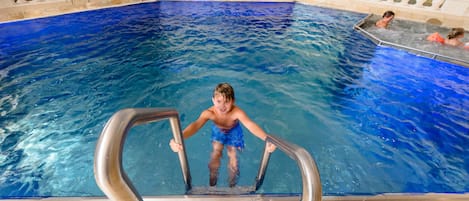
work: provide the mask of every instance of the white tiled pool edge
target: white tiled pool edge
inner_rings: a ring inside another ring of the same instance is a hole
[[[465,201],[469,200],[469,194],[459,194],[437,193],[429,193],[427,194],[384,194],[369,196],[323,196],[321,200],[328,201]],[[222,196],[224,195],[210,196],[202,196],[173,195],[169,196],[160,196],[142,197],[146,201],[221,201],[219,200],[228,201],[250,201],[254,200],[259,201],[289,201],[298,200],[299,196],[283,196],[261,195],[242,196],[240,197],[232,195]],[[0,201],[110,201],[105,197],[53,197],[49,198],[21,199],[6,199],[4,200],[0,199]]]

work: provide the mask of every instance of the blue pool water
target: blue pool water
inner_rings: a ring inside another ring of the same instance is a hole
[[[315,158],[319,168],[324,194],[329,195],[382,193],[387,192],[469,192],[469,154],[466,147],[469,143],[469,70],[463,67],[413,55],[399,50],[376,46],[351,27],[365,15],[292,3],[158,2],[39,19],[0,24],[0,162],[0,197],[57,196],[98,196],[103,195],[95,183],[93,173],[93,156],[96,142],[107,120],[118,110],[131,107],[172,107],[180,111],[182,126],[186,126],[211,104],[211,91],[218,82],[230,82],[236,90],[237,104],[268,132],[306,148]],[[125,144],[124,168],[142,195],[184,194],[184,186],[176,155],[169,150],[170,129],[167,122],[158,122],[133,128]],[[301,191],[300,175],[294,161],[278,150],[272,156],[261,193],[296,193]],[[186,141],[194,186],[208,186],[207,162],[210,151],[210,128],[208,124],[196,135]],[[246,132],[246,148],[240,155],[241,175],[239,185],[253,185],[264,143]],[[227,187],[224,164],[219,184]]]

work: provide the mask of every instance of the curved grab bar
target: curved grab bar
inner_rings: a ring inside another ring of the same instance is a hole
[[[128,178],[122,166],[122,149],[129,129],[135,125],[157,121],[169,118],[174,138],[176,142],[184,146],[178,112],[174,109],[158,108],[142,108],[140,109],[123,109],[114,114],[105,126],[101,134],[97,143],[94,160],[94,169],[95,179],[98,185],[110,200],[119,201],[142,201],[142,198],[134,187],[132,183]],[[187,191],[191,189],[191,178],[185,150],[177,153],[178,154]]]
[[[277,146],[281,150],[285,153],[291,158],[296,161],[301,172],[302,178],[302,194],[301,201],[321,201],[322,197],[322,189],[321,185],[319,172],[315,161],[309,153],[303,148],[297,145],[290,143],[272,135],[268,135],[265,142],[269,142]],[[265,146],[258,174],[256,178],[255,190],[257,190],[262,184],[264,177],[265,172],[271,153],[267,151],[267,146]]]
[[[135,125],[147,123],[166,119],[170,120],[173,136],[176,142],[182,144],[184,150],[184,146],[178,113],[175,109],[155,108],[144,108],[140,109],[123,109],[114,114],[106,124],[98,140],[95,153],[94,167],[95,179],[98,185],[110,200],[117,201],[144,201],[127,176],[122,166],[122,158],[123,146],[129,129]],[[303,188],[301,200],[306,201],[321,201],[322,192],[319,173],[315,161],[307,151],[303,148],[273,136],[267,136],[266,141],[272,143],[297,162],[301,171]],[[185,150],[177,153],[178,154],[187,191],[191,189],[191,178]],[[271,154],[265,145],[264,151],[255,185],[256,190],[260,187],[263,181],[266,168]]]

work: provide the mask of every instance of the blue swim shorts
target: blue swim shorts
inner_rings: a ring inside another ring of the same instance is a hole
[[[213,126],[212,124],[212,129],[211,142],[216,141],[222,143],[223,145],[227,145],[232,146],[238,148],[244,148],[243,131],[238,121],[234,127],[228,130],[223,130],[218,127],[214,124]]]

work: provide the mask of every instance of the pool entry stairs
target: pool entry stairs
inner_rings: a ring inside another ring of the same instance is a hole
[[[299,146],[288,142],[273,135],[267,137],[265,142],[269,142],[277,146],[277,152],[282,152],[286,154],[295,161],[301,174],[302,192],[298,194],[262,194],[256,193],[263,183],[265,172],[269,163],[270,155],[265,146],[262,157],[260,161],[259,169],[253,186],[238,187],[230,188],[208,187],[193,187],[191,184],[191,176],[185,150],[181,151],[177,153],[182,171],[186,192],[186,194],[177,196],[148,197],[142,198],[134,187],[122,168],[122,151],[123,143],[130,128],[136,125],[169,119],[171,128],[176,143],[182,144],[184,150],[184,145],[178,112],[174,109],[168,108],[135,108],[121,110],[114,114],[107,123],[101,134],[96,147],[94,163],[94,171],[97,184],[110,200],[117,201],[139,201],[146,200],[150,201],[169,200],[178,200],[191,201],[196,200],[213,201],[261,201],[265,200],[274,201],[287,201],[300,200],[305,201],[338,200],[344,201],[349,200],[392,200],[399,201],[408,200],[423,201],[442,200],[469,201],[469,194],[443,194],[433,195],[429,194],[411,195],[388,195],[366,196],[322,196],[322,190],[319,172],[315,161],[309,153],[303,148]]]
[[[320,177],[315,161],[305,149],[297,145],[288,142],[273,135],[267,137],[266,141],[278,146],[276,152],[283,152],[296,162],[301,173],[302,193],[280,194],[271,193],[263,194],[255,193],[262,185],[271,154],[265,147],[263,153],[258,172],[253,185],[229,188],[209,187],[193,187],[191,183],[191,176],[185,150],[181,151],[177,153],[182,172],[186,193],[182,195],[150,196],[142,197],[127,176],[123,168],[122,161],[123,145],[128,132],[132,127],[143,124],[164,120],[169,120],[174,139],[178,143],[182,144],[184,150],[184,145],[178,112],[174,109],[168,108],[131,108],[118,111],[109,119],[98,140],[96,147],[94,159],[94,172],[96,182],[107,197],[58,197],[36,198],[6,199],[0,199],[0,201],[10,201],[14,200],[23,201],[141,201],[258,201],[319,201],[323,200],[338,201],[469,201],[469,193],[461,194],[384,194],[364,196],[322,196]]]
[[[265,146],[255,183],[251,186],[227,188],[211,187],[193,187],[191,183],[191,176],[184,145],[178,112],[176,110],[168,108],[135,108],[131,109],[123,109],[114,114],[107,123],[101,134],[97,143],[94,160],[94,171],[97,184],[110,200],[127,201],[142,201],[143,199],[127,176],[122,166],[122,150],[124,142],[128,132],[132,126],[169,119],[174,140],[178,143],[182,144],[184,150],[177,153],[182,171],[186,194],[180,199],[189,200],[207,200],[211,199],[218,200],[299,200],[320,201],[322,194],[320,179],[318,170],[314,160],[306,150],[294,144],[292,144],[272,135],[267,137],[266,141],[274,144],[283,152],[296,161],[300,171],[301,171],[303,191],[300,195],[264,195],[256,194],[256,192],[261,186],[263,182],[266,169],[269,163],[270,155]],[[170,197],[165,197],[166,201]]]

